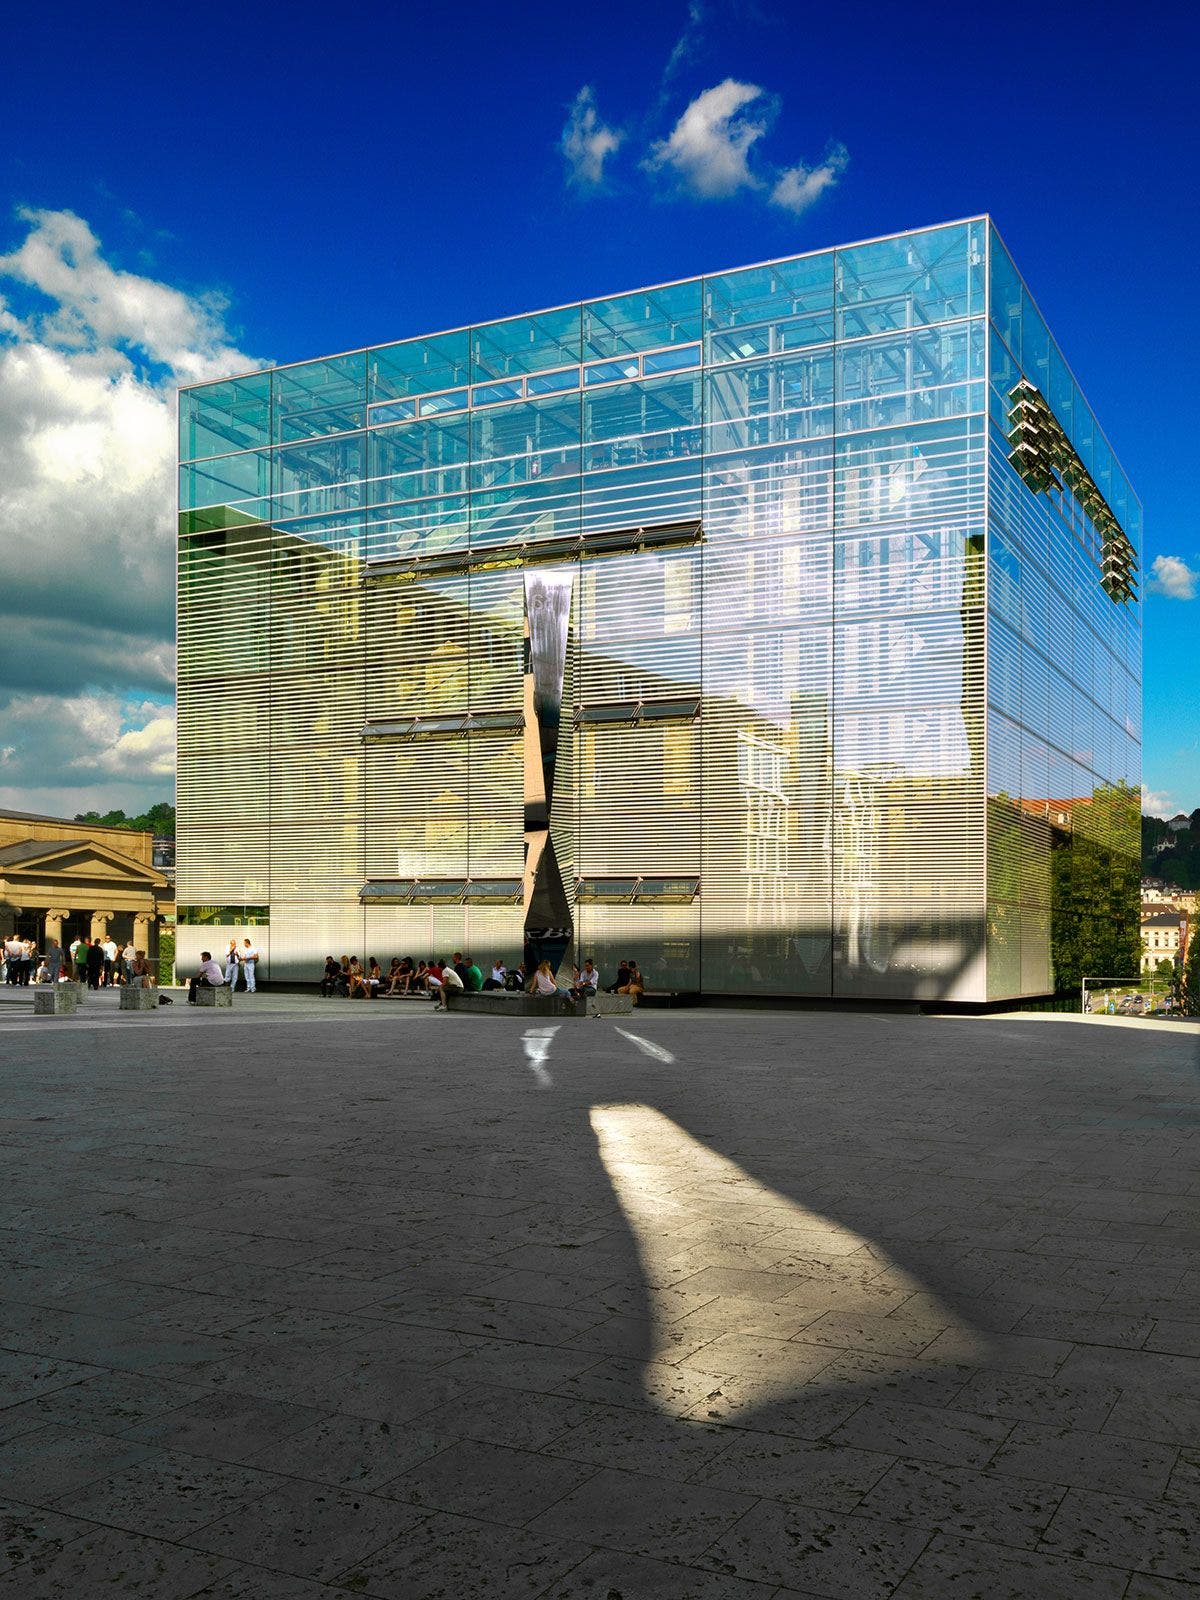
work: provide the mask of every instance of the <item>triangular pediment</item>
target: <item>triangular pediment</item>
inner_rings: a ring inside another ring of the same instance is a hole
[[[90,839],[74,840],[25,841],[0,851],[0,876],[14,885],[26,880],[70,882],[83,879],[90,883],[107,882],[116,885],[150,885],[162,888],[168,887],[168,880],[160,870],[123,854],[107,845]]]

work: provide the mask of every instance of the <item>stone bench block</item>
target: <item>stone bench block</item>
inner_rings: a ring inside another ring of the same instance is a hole
[[[609,1015],[628,1015],[632,1009],[631,997],[627,995],[596,995],[585,1000],[573,1001],[557,997],[546,997],[500,991],[466,992],[451,990],[447,995],[449,1010],[471,1014],[511,1017],[579,1017]]]
[[[136,988],[127,986],[121,989],[119,995],[119,1009],[134,1011],[154,1011],[158,1009],[158,995],[155,989],[147,987]]]
[[[220,1008],[232,1008],[233,1002],[233,991],[227,986],[223,985],[216,987],[198,987],[196,993],[197,1004],[201,1006]]]
[[[589,1016],[606,1015],[630,1015],[633,1009],[633,998],[629,995],[599,993],[583,1002],[586,1009],[584,1013]]]
[[[63,984],[38,986],[34,987],[34,1013],[40,1015],[68,1015],[76,1013],[78,1002],[74,985]]]

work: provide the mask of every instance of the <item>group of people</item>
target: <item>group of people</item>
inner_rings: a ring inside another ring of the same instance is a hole
[[[137,950],[131,941],[122,947],[112,938],[94,940],[88,937],[75,938],[65,952],[57,939],[46,940],[44,949],[39,951],[37,941],[13,934],[4,940],[2,946],[4,980],[10,985],[46,984],[73,979],[94,989],[124,985],[139,987],[154,986],[154,973],[145,951]]]
[[[410,956],[392,958],[388,972],[384,974],[376,957],[369,957],[364,968],[356,956],[327,957],[320,983],[322,996],[376,999],[383,995],[439,995],[447,982],[453,987],[476,991],[517,986],[501,962],[495,963],[488,979],[470,956],[456,951],[452,959],[416,960]]]
[[[199,987],[212,988],[229,987],[231,991],[237,991],[240,975],[247,993],[255,993],[257,989],[256,974],[259,953],[251,938],[245,938],[240,947],[236,938],[230,940],[223,967],[217,962],[210,951],[202,951],[200,967],[190,979],[188,987],[188,1003],[196,1004],[196,992]]]
[[[524,961],[509,969],[501,958],[496,958],[487,977],[471,956],[456,951],[452,958],[415,959],[411,956],[393,957],[386,975],[375,957],[369,957],[364,968],[357,957],[327,958],[319,984],[322,996],[373,999],[383,996],[430,995],[445,1010],[447,991],[483,992],[501,990],[547,996],[557,995],[577,1000],[597,993],[601,986],[600,974],[591,957],[575,970],[571,987],[561,986],[548,960],[542,962],[527,973]],[[636,961],[624,959],[619,965],[615,982],[607,986],[607,993],[631,994],[634,1004],[646,988]]]

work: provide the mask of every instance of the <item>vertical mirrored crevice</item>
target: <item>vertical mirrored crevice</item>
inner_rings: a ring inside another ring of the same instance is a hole
[[[554,816],[555,785],[563,707],[563,689],[574,578],[574,568],[527,571],[524,578],[525,610],[524,706],[525,716],[524,781],[525,870],[524,886],[526,962],[536,965],[545,959],[556,972],[568,952],[573,936],[573,910],[550,828],[561,834],[561,819]]]

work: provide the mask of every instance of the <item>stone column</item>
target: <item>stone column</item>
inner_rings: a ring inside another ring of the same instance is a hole
[[[63,922],[71,915],[70,908],[51,908],[45,914],[44,922],[45,926],[45,943],[56,942],[61,946],[62,942]]]
[[[107,935],[108,924],[114,913],[110,911],[93,911],[91,918],[90,938],[93,942],[104,939]]]
[[[156,919],[153,914],[143,913],[138,913],[134,915],[133,926],[133,943],[136,950],[150,952],[150,933],[154,926]]]

